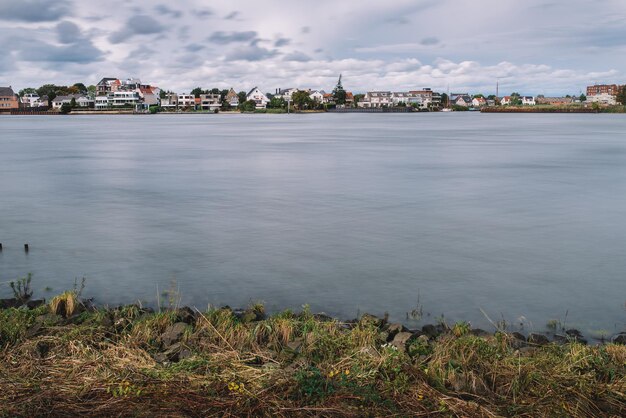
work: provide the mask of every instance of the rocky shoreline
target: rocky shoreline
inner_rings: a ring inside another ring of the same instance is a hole
[[[429,324],[415,330],[367,313],[354,320],[340,321],[322,313],[282,311],[268,316],[260,303],[241,309],[224,307],[200,311],[186,306],[157,310],[134,305],[105,308],[80,298],[77,288],[46,301],[16,298],[0,300],[0,416],[278,416],[345,417],[378,416],[625,416],[626,407],[626,332],[614,336],[611,342],[590,346],[578,330],[569,330],[550,339],[546,334],[474,330],[469,323]]]

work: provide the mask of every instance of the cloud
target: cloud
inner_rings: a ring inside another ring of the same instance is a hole
[[[81,39],[70,44],[61,46],[57,46],[44,42],[34,42],[30,41],[22,42],[20,46],[18,55],[21,60],[26,61],[44,62],[58,64],[73,63],[84,64],[103,60],[103,52],[96,48],[90,40]]]
[[[71,22],[67,21],[63,21],[56,26],[58,37],[60,42],[64,44],[68,44],[77,41],[82,35],[79,27],[75,24]]]
[[[204,19],[211,17],[215,13],[210,9],[205,9],[207,8],[203,9],[192,10],[192,14],[199,18]]]
[[[225,20],[235,20],[240,16],[240,12],[238,11],[233,11],[224,17]]]
[[[311,32],[311,27],[309,26],[303,26],[301,29],[301,33],[303,34],[307,34]]]
[[[178,19],[182,17],[183,13],[182,11],[172,9],[165,5],[160,4],[162,5],[158,5],[154,7],[158,14],[169,16],[173,18]]]
[[[192,43],[185,46],[185,50],[186,50],[189,52],[197,52],[205,48],[203,45],[195,43]]]
[[[252,42],[249,46],[237,48],[231,52],[226,56],[227,60],[232,61],[242,60],[247,61],[259,61],[267,59],[277,55],[277,51],[268,49],[258,46],[257,42]]]
[[[136,35],[146,35],[162,33],[167,28],[150,16],[146,15],[136,15],[130,18],[129,18],[124,28],[111,34],[108,38],[110,42],[115,44],[123,42],[131,38]]]
[[[217,31],[212,34],[208,39],[208,41],[218,44],[224,45],[232,43],[242,42],[246,42],[254,40],[258,35],[256,31],[231,32]]]
[[[285,46],[290,44],[291,40],[287,38],[279,38],[274,42],[274,46],[276,47],[280,47]]]
[[[57,0],[53,1],[45,0],[0,0],[0,20],[9,20],[29,22],[44,22],[55,21],[70,14],[70,2],[66,0]]]
[[[436,45],[440,43],[440,40],[436,37],[425,37],[427,38],[423,38],[420,42],[421,45],[427,46]]]
[[[307,62],[312,60],[312,58],[305,54],[301,52],[297,51],[284,55],[283,60],[286,61]]]

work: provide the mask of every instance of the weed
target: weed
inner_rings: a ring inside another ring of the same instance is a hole
[[[13,292],[15,299],[19,300],[22,304],[29,300],[32,296],[33,292],[30,286],[32,279],[32,273],[28,273],[27,277],[18,279],[17,281],[11,281],[10,286]]]

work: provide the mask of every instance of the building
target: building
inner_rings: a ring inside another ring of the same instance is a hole
[[[95,97],[95,109],[98,110],[104,110],[110,107],[109,96],[105,95],[100,95]]]
[[[161,107],[165,109],[172,110],[177,109],[178,107],[178,95],[175,93],[166,93],[162,99],[161,100]]]
[[[96,86],[96,95],[101,96],[105,96],[114,91],[118,89],[118,87],[122,83],[116,78],[108,78],[104,77]]]
[[[536,104],[541,105],[552,105],[556,106],[572,104],[574,102],[573,98],[569,97],[551,97],[537,96],[536,100]]]
[[[215,111],[221,107],[221,96],[218,92],[217,94],[211,93],[206,94],[200,94],[200,98],[199,109],[204,110],[208,110]]]
[[[431,88],[423,88],[422,90],[418,90],[410,91],[408,92],[417,95],[421,97],[422,107],[426,108],[431,107],[439,108],[441,105],[441,94],[433,92]]]
[[[467,107],[471,107],[472,105],[472,99],[470,95],[468,94],[459,94],[461,95],[456,95],[456,96],[452,101],[453,104],[458,106]]]
[[[8,111],[15,110],[19,109],[20,105],[18,97],[14,92],[10,86],[8,87],[0,87],[0,111]]]
[[[178,107],[181,108],[195,108],[195,97],[193,94],[181,93],[183,94],[178,94]]]
[[[246,99],[248,101],[255,101],[257,109],[265,109],[269,101],[268,97],[257,88],[259,87],[255,87],[247,94]]]
[[[37,93],[27,93],[22,97],[20,101],[21,101],[22,107],[29,108],[33,108],[46,107],[48,106],[47,97],[44,101]]]
[[[511,104],[512,100],[512,97],[510,96],[504,96],[501,100],[501,104],[503,105],[507,105]]]
[[[527,105],[532,106],[536,105],[536,103],[534,97],[530,96],[521,96],[520,98],[522,102],[522,105]]]
[[[593,95],[591,96],[587,96],[587,100],[586,103],[597,103],[601,105],[616,105],[617,103],[616,96],[612,95],[608,93],[602,93],[600,94]]]
[[[472,99],[472,106],[475,107],[482,107],[487,105],[487,101],[482,97],[476,97]]]
[[[586,91],[586,97],[607,94],[613,96],[617,96],[621,88],[621,86],[614,84],[609,85],[603,84],[604,85],[599,85],[587,86]]]
[[[238,107],[239,103],[239,97],[238,95],[233,88],[231,88],[226,95],[224,99],[225,102],[231,107]]]
[[[322,90],[314,90],[309,93],[309,96],[312,101],[319,103],[324,103],[324,96],[326,93]]]
[[[134,91],[115,91],[109,95],[109,105],[115,107],[131,107],[129,106],[137,107],[140,103],[140,97],[138,92]]]
[[[149,108],[151,106],[159,105],[160,100],[159,99],[159,88],[154,88],[150,86],[141,86],[135,90],[139,93],[140,100],[145,108]]]
[[[60,110],[63,104],[71,104],[73,99],[75,102],[77,107],[88,108],[93,108],[95,105],[95,101],[87,96],[78,94],[74,94],[70,95],[62,96],[57,96],[52,102],[52,108],[56,110]]]
[[[389,107],[393,105],[392,92],[388,91],[372,91],[365,94],[362,100],[358,102],[358,107],[367,108],[376,108]]]

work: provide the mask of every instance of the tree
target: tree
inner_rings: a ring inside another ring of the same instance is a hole
[[[292,102],[293,100],[295,106],[300,110],[304,109],[305,108],[311,103],[311,100],[309,94],[305,91],[296,91],[292,96]]]
[[[73,87],[77,88],[79,93],[85,94],[88,92],[88,88],[82,83],[76,83],[71,87]]]
[[[486,98],[489,100],[495,100],[493,101],[497,100],[497,96],[492,94],[493,95],[490,95]]]
[[[96,95],[96,86],[94,85],[90,85],[87,89],[88,96],[92,99],[94,99]]]
[[[473,98],[484,98],[486,97],[482,94],[477,94],[472,97]]]
[[[356,107],[357,103],[361,101],[365,96],[364,94],[355,94],[354,97],[354,103]]]
[[[214,88],[209,91],[207,91],[207,93],[216,94],[220,94],[220,90],[218,88]]]
[[[616,97],[616,101],[621,104],[625,106],[626,106],[626,85],[625,85],[623,86],[622,86],[618,93]]]
[[[247,93],[243,91],[240,91],[238,94],[239,103],[242,104],[246,101],[247,97]]]
[[[77,103],[75,98],[73,97],[70,102],[70,107],[73,109],[77,107]]]
[[[20,98],[27,94],[35,93],[36,91],[36,89],[32,88],[25,88],[21,90],[20,90],[18,94]]]
[[[443,107],[447,107],[449,104],[449,97],[446,93],[442,93],[441,96],[441,104]]]
[[[588,99],[587,98],[585,94],[581,94],[579,97],[580,102],[584,102]]]
[[[60,112],[63,114],[67,114],[71,112],[72,108],[71,104],[69,103],[63,103],[60,109]]]
[[[254,111],[256,108],[256,102],[253,100],[249,100],[241,103],[240,106],[239,105],[241,111],[250,112]]]
[[[277,109],[281,109],[286,107],[286,103],[285,101],[282,97],[278,96],[273,96],[270,100],[269,105],[268,103],[268,108]]]
[[[337,105],[344,105],[346,101],[346,92],[343,87],[342,84],[342,80],[341,82],[342,75],[340,74],[337,84],[333,90],[332,93],[334,100]]]
[[[192,90],[191,90],[190,94],[193,94],[195,98],[199,98],[201,94],[204,94],[204,92],[201,87],[197,87]]]

